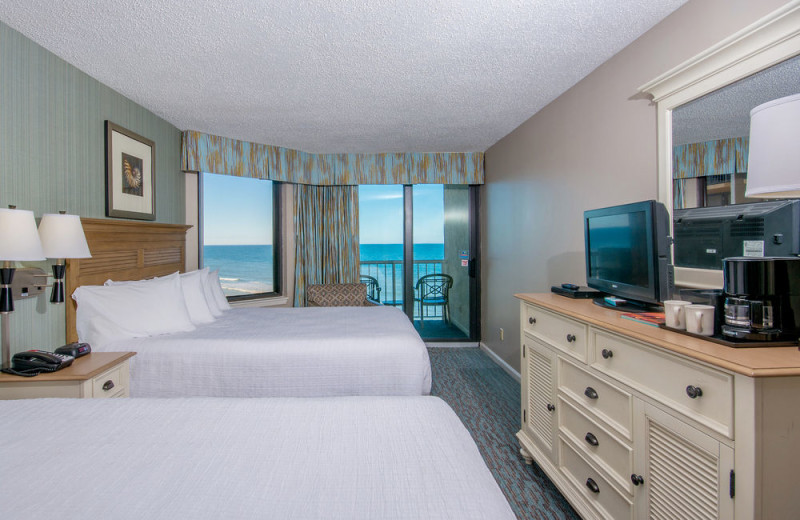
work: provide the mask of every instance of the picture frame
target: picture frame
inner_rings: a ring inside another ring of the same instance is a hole
[[[106,165],[106,216],[142,220],[155,220],[156,207],[155,178],[155,142],[106,120],[105,125]]]

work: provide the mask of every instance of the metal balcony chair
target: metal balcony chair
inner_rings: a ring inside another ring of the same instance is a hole
[[[371,276],[362,274],[360,277],[360,282],[366,285],[367,289],[367,298],[376,304],[381,302],[380,296],[381,290],[379,283],[377,279]]]
[[[449,275],[440,273],[426,275],[419,278],[415,285],[415,290],[416,294],[415,301],[419,303],[419,307],[420,321],[424,321],[424,309],[427,307],[434,307],[439,306],[443,307],[443,320],[448,324],[450,323],[449,300],[449,291],[453,285],[453,278]]]

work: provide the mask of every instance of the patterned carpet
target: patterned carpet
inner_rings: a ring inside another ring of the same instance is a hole
[[[527,466],[519,455],[519,445],[515,435],[519,429],[520,397],[520,385],[478,348],[434,348],[428,347],[432,366],[432,394],[445,400],[460,418],[473,437],[487,464],[519,519],[581,519],[537,465]]]

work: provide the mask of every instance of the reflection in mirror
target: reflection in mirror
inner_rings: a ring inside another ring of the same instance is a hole
[[[800,56],[785,61],[676,108],[673,112],[673,158],[672,162],[674,265],[678,267],[717,270],[722,268],[723,258],[741,256],[785,256],[798,254],[798,228],[800,224],[800,201],[766,201],[745,197],[747,174],[751,109],[764,103],[800,92]]]
[[[750,109],[766,102],[800,92],[800,56],[797,56],[727,86],[676,108],[672,114],[673,172],[673,208],[678,209],[719,206],[756,202],[760,200],[745,198],[750,119]]]

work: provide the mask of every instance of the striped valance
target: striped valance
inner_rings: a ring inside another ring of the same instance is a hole
[[[680,179],[720,175],[727,175],[746,172],[748,159],[749,137],[739,137],[675,146],[673,150],[673,179]]]
[[[181,167],[183,171],[198,171],[314,185],[403,184],[484,184],[483,152],[459,153],[397,153],[375,154],[314,154],[281,147],[247,142],[193,131],[184,131],[182,135],[182,162]]]

